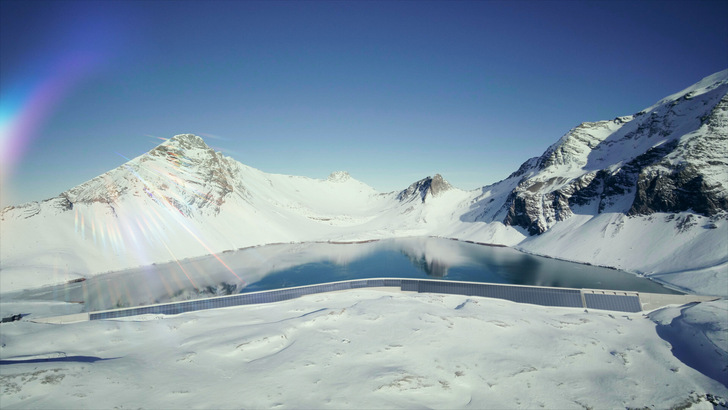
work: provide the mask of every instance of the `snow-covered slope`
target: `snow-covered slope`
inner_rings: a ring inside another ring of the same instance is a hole
[[[115,320],[97,320],[60,326],[37,324],[26,320],[2,325],[0,356],[3,408],[330,408],[456,408],[483,409],[545,408],[550,409],[613,408],[704,409],[724,408],[728,395],[728,381],[720,363],[726,359],[726,323],[714,320],[728,309],[726,301],[703,303],[688,309],[667,309],[650,316],[518,304],[503,300],[467,296],[385,292],[364,289],[315,295],[271,304],[231,307],[164,316],[147,315]],[[683,359],[692,352],[700,352],[699,361]],[[50,312],[68,307],[48,303]],[[28,312],[26,306],[8,309]]]
[[[634,115],[576,126],[537,158],[530,159],[507,179],[468,193],[453,187],[439,175],[420,180],[400,192],[380,193],[340,171],[323,180],[266,173],[240,163],[209,148],[200,137],[180,134],[138,158],[49,200],[5,208],[0,215],[0,283],[4,291],[66,281],[78,277],[268,243],[324,240],[341,241],[408,236],[435,235],[515,246],[526,251],[565,259],[611,266],[646,274],[694,292],[728,295],[728,69],[708,77]]]

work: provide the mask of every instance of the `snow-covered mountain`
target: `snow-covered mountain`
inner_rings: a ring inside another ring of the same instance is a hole
[[[422,179],[400,192],[380,193],[344,172],[335,172],[325,180],[266,173],[242,164],[209,148],[199,136],[177,135],[142,156],[51,199],[7,208],[0,213],[0,284],[5,289],[43,285],[90,275],[267,243],[324,240],[341,241],[407,236],[434,235],[501,244],[544,255],[620,268],[652,276],[676,286],[704,293],[728,293],[728,264],[728,70],[714,74],[636,114],[605,121],[581,124],[570,131],[540,157],[530,159],[504,181],[468,192],[453,187],[439,175]]]
[[[728,158],[728,69],[712,75],[636,114],[607,121],[583,123],[571,130],[541,156],[527,161],[506,180],[485,188],[465,217],[470,221],[499,222],[515,227],[528,236],[517,245],[522,250],[571,260],[621,268],[650,276],[683,288],[723,294],[728,294]]]
[[[556,223],[568,219],[576,213],[598,214],[614,212],[630,215],[648,215],[658,212],[674,213],[688,211],[707,216],[713,216],[728,209],[728,75],[726,70],[706,78],[694,85],[636,114],[605,121],[583,123],[571,130],[541,156],[527,161],[501,185],[516,182],[502,207],[494,209],[486,203],[481,204],[482,211],[475,216],[475,220],[503,220],[506,224],[525,228],[532,235],[543,233]]]

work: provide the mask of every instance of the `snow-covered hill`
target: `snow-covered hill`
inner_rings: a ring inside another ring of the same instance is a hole
[[[343,292],[321,294],[270,304],[206,310],[174,315],[150,315],[58,325],[36,324],[27,320],[3,325],[0,358],[3,408],[277,408],[490,408],[505,409],[528,408],[565,409],[597,408],[721,409],[728,398],[728,382],[722,367],[726,362],[726,327],[714,326],[728,308],[728,301],[710,302],[687,308],[669,307],[649,315],[516,304],[510,301],[455,295],[392,293],[368,288]],[[66,307],[56,301],[45,308],[53,313]]]
[[[430,235],[502,244],[543,255],[616,267],[648,275],[698,293],[728,294],[728,70],[714,74],[636,114],[575,127],[539,157],[530,159],[506,180],[469,192],[453,187],[439,175],[420,180],[400,192],[380,193],[344,172],[335,172],[325,180],[266,173],[240,163],[209,148],[199,136],[178,135],[122,166],[50,199],[7,208],[0,215],[0,281],[3,291],[61,282],[83,276],[268,243],[325,240],[340,241]]]

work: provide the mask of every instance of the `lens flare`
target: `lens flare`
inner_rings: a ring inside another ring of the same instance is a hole
[[[154,205],[142,207],[136,210],[111,206],[114,218],[109,218],[107,213],[99,213],[99,205],[91,204],[93,211],[85,212],[83,207],[77,207],[74,212],[74,229],[83,240],[86,236],[86,224],[90,226],[95,243],[118,255],[124,252],[133,252],[140,262],[151,264],[154,258],[148,255],[150,244],[164,250],[175,263],[174,275],[170,276],[176,284],[176,288],[164,280],[163,286],[169,296],[173,297],[173,290],[185,288],[182,283],[187,282],[196,290],[201,290],[200,284],[195,278],[209,279],[212,275],[192,262],[183,262],[175,253],[175,248],[166,232],[176,232],[167,224],[172,223],[180,228],[184,234],[198,244],[241,284],[245,287],[246,283],[195,231],[186,205],[191,197],[209,201],[209,195],[201,195],[198,191],[186,188],[186,180],[175,175],[184,174],[191,161],[183,155],[178,154],[167,156],[168,163],[175,168],[175,173],[170,173],[169,168],[160,167],[151,162],[146,164],[143,160],[133,161],[118,153],[117,154],[126,159],[125,169],[134,180],[138,181],[137,188],[144,198],[148,198]],[[131,296],[127,289],[105,289],[113,305],[119,303],[125,296],[130,302]],[[109,176],[105,186],[108,193],[114,193],[127,188],[119,188]],[[148,292],[151,299],[153,290],[140,287],[134,292]],[[148,275],[161,274],[153,267],[148,271]],[[189,271],[190,266],[198,271],[195,273]],[[142,174],[156,182],[151,183]],[[170,185],[179,189],[169,189]]]
[[[148,134],[146,134],[147,137],[160,140],[162,141],[166,141],[170,140],[168,138],[160,137]]]
[[[55,63],[54,69],[47,73],[42,69],[40,74],[17,80],[15,84],[3,86],[0,92],[0,181],[4,183],[15,168],[30,145],[38,135],[39,130],[58,104],[99,62],[92,56],[81,52],[65,56],[62,60]]]

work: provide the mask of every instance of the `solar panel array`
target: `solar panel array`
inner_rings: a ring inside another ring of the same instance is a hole
[[[502,299],[520,303],[525,303],[549,306],[602,309],[630,312],[641,312],[641,305],[637,294],[595,293],[582,292],[578,289],[536,287],[436,280],[400,279],[363,279],[249,293],[203,299],[89,313],[90,320],[106,319],[147,314],[177,314],[192,311],[244,305],[279,302],[313,294],[372,287],[397,287],[404,291],[423,293],[434,293],[484,297]]]
[[[90,320],[106,319],[145,314],[177,314],[192,311],[253,304],[257,304],[278,302],[301,297],[306,295],[370,287],[399,287],[401,281],[397,279],[367,279],[338,282],[275,290],[241,294],[211,298],[138,307],[97,312],[90,313]]]
[[[586,307],[595,309],[619,311],[630,312],[640,312],[642,309],[638,295],[629,295],[590,293],[584,292],[584,298],[586,303]]]
[[[547,306],[574,307],[583,307],[579,289],[544,288],[478,283],[450,282],[438,281],[415,281],[418,283],[410,285],[418,292],[452,294],[502,299],[520,303],[526,303]]]

